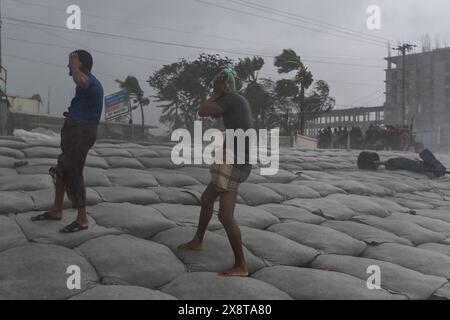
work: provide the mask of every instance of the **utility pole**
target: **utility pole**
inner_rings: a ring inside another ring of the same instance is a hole
[[[406,116],[406,53],[411,51],[416,45],[406,43],[402,45],[401,45],[394,49],[395,50],[399,51],[402,55],[402,119],[402,127],[404,127],[406,123],[405,124]]]
[[[48,89],[47,104],[47,114],[50,115],[50,97],[51,89],[49,85]]]
[[[2,66],[2,16],[1,7],[2,3],[1,5],[1,0],[0,1],[0,69]]]
[[[1,6],[2,6],[1,0],[0,1],[0,69],[2,66],[2,13],[1,8],[2,10]]]

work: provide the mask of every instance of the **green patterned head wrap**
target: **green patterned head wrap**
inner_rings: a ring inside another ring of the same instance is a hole
[[[224,68],[220,73],[216,75],[213,81],[213,84],[219,77],[223,76],[225,80],[225,91],[228,92],[236,92],[236,82],[235,77],[233,71],[228,68]]]

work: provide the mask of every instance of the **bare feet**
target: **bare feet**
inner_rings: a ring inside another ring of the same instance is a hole
[[[203,249],[203,243],[200,241],[196,239],[193,240],[185,244],[179,246],[177,250],[180,251],[202,251]]]
[[[234,267],[230,269],[225,271],[218,274],[219,276],[230,277],[248,277],[249,274],[247,268],[242,266],[234,266]]]

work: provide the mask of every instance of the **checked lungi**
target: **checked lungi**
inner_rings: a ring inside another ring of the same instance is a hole
[[[61,148],[62,152],[58,158],[57,166],[49,170],[54,179],[59,178],[63,180],[66,193],[69,199],[72,203],[72,207],[75,209],[86,207],[86,188],[83,175],[83,171],[86,159],[90,148],[94,145],[97,138],[97,125],[85,124],[66,118],[61,133]]]
[[[252,170],[252,166],[248,164],[213,164],[210,168],[212,179],[211,183],[215,187],[218,192],[236,192],[238,189],[240,184],[247,180]]]

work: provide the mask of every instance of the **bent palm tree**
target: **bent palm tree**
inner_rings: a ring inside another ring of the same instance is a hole
[[[133,111],[140,107],[141,111],[142,125],[142,133],[145,137],[145,124],[144,111],[143,107],[150,105],[150,101],[148,98],[144,97],[144,93],[140,86],[139,82],[136,77],[132,76],[127,76],[126,81],[117,80],[115,81],[119,84],[120,88],[127,91],[133,100],[134,105],[132,108]]]

